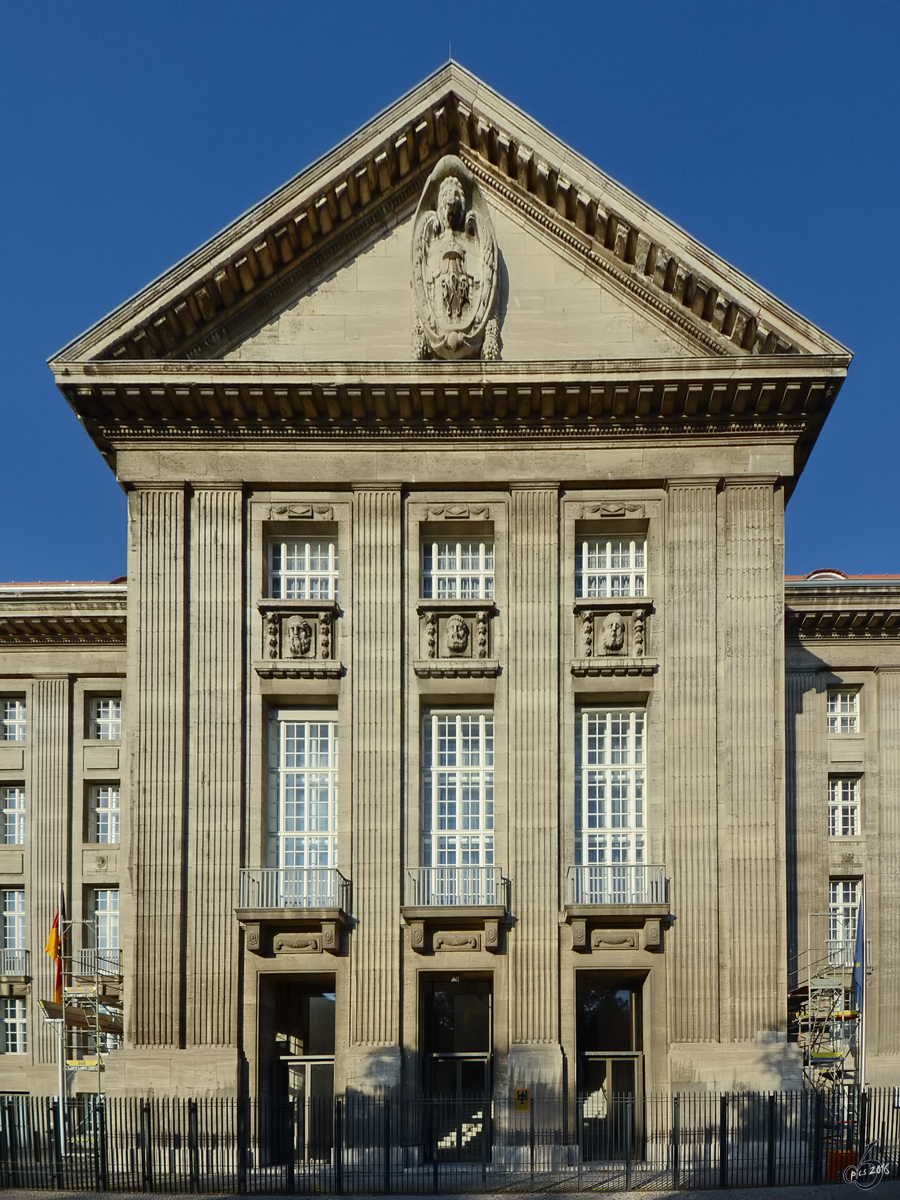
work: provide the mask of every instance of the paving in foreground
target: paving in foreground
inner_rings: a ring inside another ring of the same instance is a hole
[[[788,1187],[735,1188],[702,1190],[654,1191],[654,1200],[770,1200],[819,1200],[825,1192],[828,1200],[855,1200],[862,1195],[862,1190],[853,1185],[831,1183]],[[70,1200],[75,1195],[87,1200],[131,1200],[142,1193],[126,1192],[61,1191],[41,1190],[4,1189],[4,1200]],[[875,1200],[900,1200],[900,1180],[885,1180],[871,1190]],[[604,1200],[634,1200],[635,1192],[603,1190]],[[208,1200],[245,1200],[231,1192],[210,1192],[201,1194]],[[581,1200],[599,1195],[597,1191],[565,1192],[566,1200]],[[480,1200],[500,1200],[514,1194],[511,1190],[497,1193],[478,1193]],[[356,1194],[353,1200],[383,1200],[384,1193]],[[475,1193],[441,1193],[441,1200],[460,1200]],[[165,1193],[172,1200],[188,1200],[192,1193]],[[413,1194],[391,1193],[395,1200],[413,1200]],[[330,1193],[316,1193],[317,1200],[330,1200]],[[556,1189],[548,1188],[545,1194],[554,1194]],[[254,1200],[265,1193],[255,1192]],[[545,1191],[535,1186],[534,1192]],[[420,1200],[421,1192],[414,1199]],[[281,1192],[271,1195],[285,1195]]]

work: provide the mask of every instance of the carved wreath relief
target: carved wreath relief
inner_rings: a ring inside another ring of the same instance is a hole
[[[412,345],[417,358],[458,359],[476,357],[499,359],[499,330],[496,314],[498,271],[498,251],[491,218],[478,184],[459,158],[448,154],[441,159],[426,182],[414,219],[412,256],[413,290],[417,322]]]

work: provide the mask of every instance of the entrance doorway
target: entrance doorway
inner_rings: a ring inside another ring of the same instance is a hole
[[[589,1161],[620,1159],[628,1154],[637,1157],[643,1133],[642,976],[609,972],[577,972],[576,983],[579,1115],[584,1160]]]
[[[483,1161],[490,1148],[490,1108],[492,1029],[491,977],[460,974],[449,976],[434,976],[423,980],[421,987],[421,1018],[420,1045],[423,1049],[423,1084],[426,1101],[426,1144],[432,1156],[445,1161]]]

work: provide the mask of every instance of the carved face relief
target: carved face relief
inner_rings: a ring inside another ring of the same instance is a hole
[[[614,612],[608,614],[604,621],[601,633],[601,645],[603,652],[608,654],[621,652],[624,646],[626,628],[624,620],[620,613]]]
[[[445,643],[448,653],[456,655],[464,653],[468,647],[469,639],[469,629],[465,618],[459,614],[453,614],[447,618],[445,629]]]
[[[488,323],[494,315],[498,280],[496,240],[487,207],[477,182],[459,158],[448,154],[441,159],[426,182],[414,221],[412,262],[414,299],[418,326],[414,342],[421,357],[429,353],[443,359],[475,358],[482,348]]]
[[[310,652],[312,645],[313,630],[309,622],[305,618],[301,617],[290,623],[287,644],[288,657],[299,658],[307,656]]]

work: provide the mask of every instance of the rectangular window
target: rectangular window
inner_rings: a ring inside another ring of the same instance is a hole
[[[860,779],[852,778],[830,778],[828,784],[828,826],[829,836],[835,837],[846,836],[858,836],[861,830],[860,813]]]
[[[7,950],[22,950],[26,949],[25,896],[24,889],[2,889],[0,895],[0,948]]]
[[[119,888],[93,888],[88,895],[87,913],[91,922],[86,931],[85,939],[89,946],[82,955],[82,970],[84,974],[120,974]]]
[[[425,717],[423,730],[422,865],[426,867],[467,867],[492,866],[494,861],[493,740],[493,718],[491,712],[432,712]]]
[[[335,541],[324,539],[285,539],[269,541],[269,595],[274,598],[320,600],[338,600],[338,549]]]
[[[582,710],[576,724],[576,775],[575,818],[576,862],[580,864],[641,864],[645,862],[645,715],[642,709],[618,709]]]
[[[575,579],[576,597],[591,598],[641,596],[646,595],[646,540],[634,539],[583,539],[576,547]]]
[[[25,998],[0,998],[0,1022],[2,1022],[2,1037],[0,1037],[0,1050],[5,1054],[25,1054],[27,1050],[26,1025],[26,1015]]]
[[[860,896],[860,881],[851,879],[832,879],[829,883],[829,943],[828,947],[829,961],[832,966],[845,967],[852,967],[854,961],[856,930]]]
[[[26,737],[26,703],[23,697],[0,697],[0,741],[24,741]]]
[[[0,819],[2,823],[0,827],[0,843],[8,845],[25,843],[25,788],[19,784],[0,787]]]
[[[120,740],[122,732],[122,702],[120,697],[93,697],[90,702],[89,737],[96,740]]]
[[[91,786],[89,795],[90,805],[90,817],[89,840],[95,843],[106,844],[118,844],[120,840],[120,789],[118,784],[101,784]]]
[[[338,759],[338,726],[336,720],[306,719],[298,713],[280,713],[271,723],[269,755],[269,853],[271,866],[296,869],[328,869],[336,867],[337,845]],[[298,874],[296,884],[301,887],[302,877]]]
[[[827,733],[832,734],[858,734],[860,730],[860,693],[856,690],[834,690],[827,693]]]
[[[424,543],[422,553],[422,597],[442,599],[470,599],[492,598],[494,594],[494,549],[492,541],[458,541],[454,539]]]

